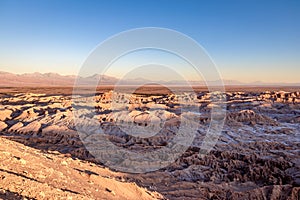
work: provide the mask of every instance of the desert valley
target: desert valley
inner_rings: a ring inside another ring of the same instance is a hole
[[[201,144],[204,138],[211,119],[210,113],[214,103],[211,100],[211,94],[204,88],[196,88],[197,100],[200,114],[184,113],[174,94],[164,89],[146,87],[131,95],[131,100],[128,104],[126,112],[111,109],[113,94],[121,96],[125,94],[119,93],[115,94],[110,88],[101,88],[93,98],[97,100],[94,105],[95,113],[93,117],[103,129],[106,137],[116,146],[133,151],[143,152],[163,148],[175,136],[180,124],[180,116],[187,115],[200,123],[193,142],[176,161],[163,168],[145,173],[128,173],[112,169],[104,163],[99,162],[86,148],[79,136],[74,121],[71,88],[7,88],[1,88],[0,105],[0,129],[1,133],[0,170],[0,196],[4,199],[43,199],[51,196],[51,199],[291,199],[300,199],[300,95],[299,88],[276,88],[254,87],[226,87],[226,116],[224,126],[216,144],[211,151],[201,157],[199,153]],[[129,135],[115,125],[121,120],[123,124],[134,122],[136,126],[145,127],[152,119],[162,126],[159,133],[149,138]],[[190,95],[187,91],[183,95]],[[78,98],[86,97],[82,94]],[[154,94],[150,92],[159,91]]]
[[[261,1],[241,0],[214,1],[184,0],[162,0],[158,1],[118,0],[109,1],[101,0],[0,0],[0,200],[176,200],[300,200],[300,0],[281,1],[265,0]]]

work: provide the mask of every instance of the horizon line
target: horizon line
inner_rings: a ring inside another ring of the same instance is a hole
[[[184,81],[196,82],[214,82],[218,81],[233,82],[237,82],[239,83],[225,84],[224,82],[224,85],[240,85],[240,86],[253,84],[253,86],[262,86],[266,85],[270,86],[275,85],[273,86],[278,86],[281,84],[286,84],[289,86],[300,86],[300,82],[284,82],[280,81],[276,82],[268,82],[260,80],[248,81],[245,82],[241,80],[231,79],[223,79],[223,78],[219,80],[186,80]],[[72,76],[77,77],[87,78],[98,75],[105,76],[117,79],[122,80],[121,78],[113,75],[99,74],[95,73],[84,77],[77,74],[63,74],[56,72],[37,72],[39,71],[31,72],[27,72],[19,73],[4,71],[0,70],[0,74],[3,73],[11,74],[16,75],[30,75],[39,74],[43,75],[50,74],[58,75],[64,77],[68,77]],[[146,79],[142,77],[136,77],[138,78],[126,79],[122,79],[125,81],[139,79],[143,79],[147,81],[164,82],[166,83],[171,82],[178,81],[182,81],[184,80],[175,80],[177,79],[165,81],[163,80],[156,80]]]

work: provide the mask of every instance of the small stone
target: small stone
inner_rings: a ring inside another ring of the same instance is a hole
[[[67,166],[69,164],[65,161],[63,161],[62,160],[61,165]]]
[[[41,198],[42,196],[44,199],[46,195],[45,194],[42,190],[40,193]]]
[[[108,188],[104,189],[108,192],[113,193],[111,194],[115,195],[115,192],[112,190]]]
[[[26,160],[22,159],[20,159],[21,164],[24,165],[27,163]]]

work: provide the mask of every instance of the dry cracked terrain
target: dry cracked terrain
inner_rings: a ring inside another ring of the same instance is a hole
[[[144,173],[133,173],[117,172],[106,167],[104,163],[94,158],[85,147],[78,134],[74,120],[74,108],[71,95],[32,93],[16,93],[2,92],[0,98],[0,130],[1,134],[0,167],[0,197],[4,199],[28,198],[39,199],[157,199],[300,199],[300,93],[296,91],[259,91],[227,92],[223,95],[226,101],[226,116],[224,126],[215,146],[209,153],[202,156],[200,147],[211,121],[211,110],[216,104],[210,100],[213,94],[204,91],[197,92],[195,100],[200,113],[184,112],[175,94],[138,94],[130,95],[130,99],[122,110],[111,106],[114,95],[121,99],[125,94],[117,94],[108,91],[92,97],[81,95],[75,97],[82,100],[93,100],[94,104],[90,107],[83,106],[78,109],[82,113],[91,108],[94,112],[92,118],[98,122],[108,139],[117,147],[137,152],[151,151],[162,148],[175,137],[180,125],[180,116],[187,116],[198,122],[198,128],[193,142],[185,152],[171,164],[155,171]],[[117,124],[128,124],[132,127],[146,127],[154,130],[159,127],[159,133],[148,138],[140,137],[128,134],[118,127]],[[188,98],[191,93],[183,93]],[[157,125],[152,127],[153,123]]]

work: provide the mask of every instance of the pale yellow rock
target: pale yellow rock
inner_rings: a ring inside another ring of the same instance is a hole
[[[11,115],[13,111],[11,110],[5,109],[1,109],[0,112],[0,120],[3,121],[6,119],[11,119]]]
[[[0,121],[0,131],[5,130],[3,129],[7,128],[7,124],[4,122]]]

